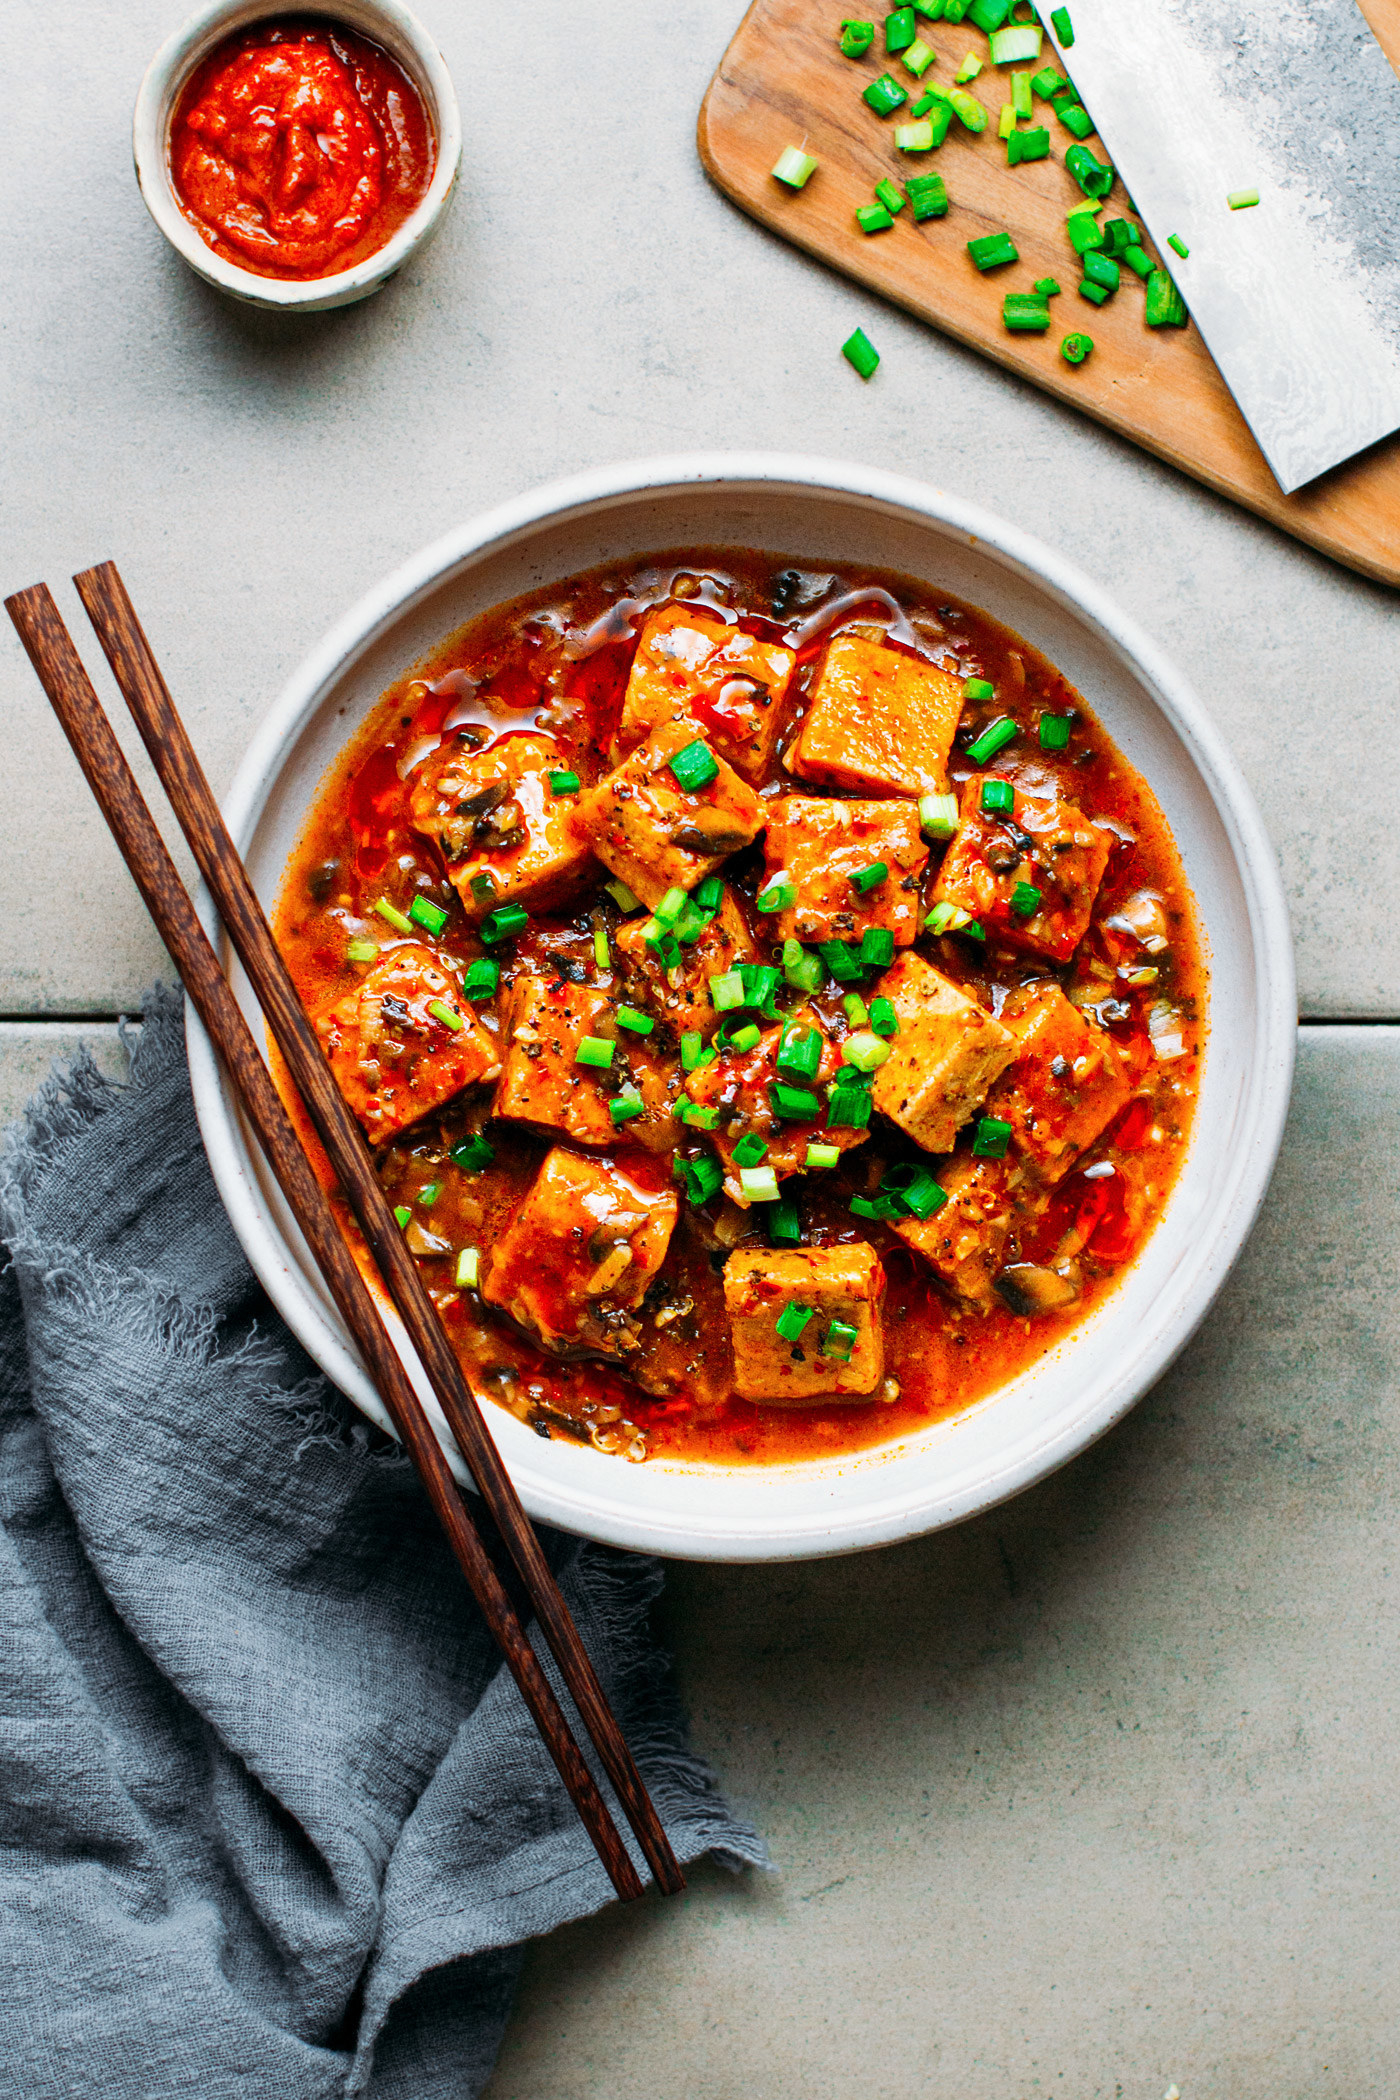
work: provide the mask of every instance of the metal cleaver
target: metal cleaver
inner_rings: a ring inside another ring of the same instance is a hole
[[[1285,495],[1400,428],[1400,83],[1353,0],[1114,0],[1066,0],[1073,31],[1072,48],[1056,39],[1045,0],[1044,25],[1215,361]],[[1259,205],[1232,211],[1227,196],[1257,189]],[[1182,260],[1167,245],[1174,233],[1190,251]]]

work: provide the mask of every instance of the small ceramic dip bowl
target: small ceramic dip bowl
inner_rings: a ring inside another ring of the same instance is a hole
[[[241,300],[275,310],[319,311],[355,302],[372,294],[430,239],[455,188],[461,153],[460,115],[450,76],[434,41],[417,18],[395,0],[335,0],[335,7],[308,15],[280,0],[211,0],[164,43],[151,62],[138,92],[133,121],[133,148],[137,180],[148,210],[163,234],[190,267],[207,282]],[[291,19],[346,30],[382,48],[416,89],[435,141],[435,160],[431,180],[419,202],[381,245],[346,268],[323,275],[271,276],[237,265],[210,246],[177,198],[172,167],[171,129],[181,96],[195,71],[225,41],[262,23]]]

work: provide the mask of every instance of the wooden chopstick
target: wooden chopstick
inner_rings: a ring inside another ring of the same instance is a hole
[[[464,1574],[619,1896],[628,1901],[643,1893],[640,1878],[473,1520],[362,1275],[256,1045],[47,587],[40,584],[9,597],[5,605],[201,1019],[213,1039],[271,1166],[416,1468]]]
[[[376,1176],[364,1136],[340,1093],[115,565],[108,561],[73,578],[79,594],[280,1050],[435,1393],[466,1465],[493,1518],[609,1780],[663,1893],[678,1893],[685,1880],[638,1770],[478,1405]]]

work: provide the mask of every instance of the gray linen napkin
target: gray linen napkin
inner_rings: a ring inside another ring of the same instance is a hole
[[[0,2092],[34,2100],[158,2100],[198,2093],[202,2100],[430,2100],[476,2094],[494,2062],[526,1938],[599,1908],[612,1893],[404,1460],[326,1385],[269,1309],[235,1242],[209,1177],[189,1098],[178,994],[150,999],[129,1087],[107,1083],[84,1054],[42,1092],[0,1157],[0,1232],[11,1254],[0,1280]],[[761,1865],[762,1843],[734,1817],[695,1757],[647,1616],[661,1584],[657,1565],[552,1534],[551,1560],[680,1856]]]

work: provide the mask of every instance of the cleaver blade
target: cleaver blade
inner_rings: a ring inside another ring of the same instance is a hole
[[[1141,217],[1284,494],[1288,494],[1400,428],[1400,82],[1353,0],[1170,0],[1067,0],[1074,35],[1068,50],[1054,36],[1047,0],[1044,25]],[[1257,188],[1259,205],[1231,211],[1227,194]],[[1182,260],[1167,247],[1174,233],[1191,251]]]

